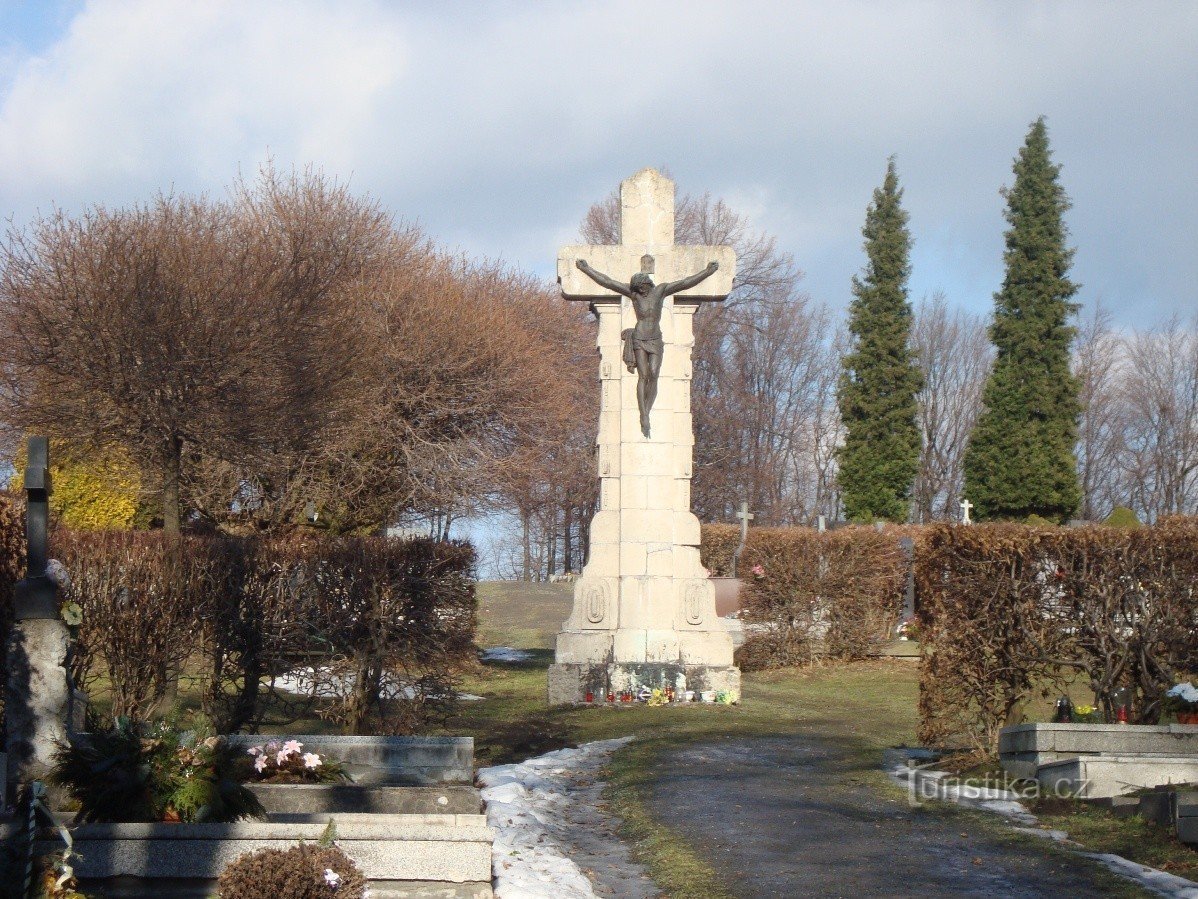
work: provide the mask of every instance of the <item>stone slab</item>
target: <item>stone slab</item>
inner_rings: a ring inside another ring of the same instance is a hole
[[[280,820],[279,815],[322,813],[339,815],[347,813],[400,814],[479,814],[482,809],[481,794],[475,786],[451,785],[436,787],[364,786],[356,784],[252,784],[248,787],[257,797],[273,820]]]
[[[1082,754],[1103,753],[1135,754],[1148,753],[1198,755],[1198,725],[1168,724],[1164,725],[1073,724],[1035,723],[1004,728],[1000,734],[999,754],[1019,752],[1049,752]]]
[[[325,831],[330,815],[320,820],[302,823],[259,821],[218,824],[92,824],[75,827],[72,832],[81,859],[76,865],[76,873],[83,880],[102,881],[112,878],[215,879],[228,863],[246,852],[267,848],[285,848],[300,841],[316,842]],[[494,836],[483,815],[344,815],[334,815],[338,843],[371,880],[428,881],[456,883],[489,882],[491,877],[491,847]],[[56,837],[47,831],[39,839],[39,850],[54,851]]]
[[[261,744],[269,739],[296,739],[307,749],[343,762],[355,783],[363,785],[425,785],[457,783],[472,784],[474,775],[473,764],[474,742],[472,737],[410,737],[311,735],[232,735],[227,738],[231,745],[248,747]]]
[[[1158,756],[1111,755],[1107,756],[1079,756],[1039,766],[1035,776],[1043,790],[1047,790],[1050,795],[1066,792],[1079,798],[1092,799],[1125,795],[1141,789],[1177,784],[1198,783],[1198,757],[1170,757]]]

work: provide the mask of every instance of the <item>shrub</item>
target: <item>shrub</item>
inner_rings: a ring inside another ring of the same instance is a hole
[[[167,538],[160,532],[103,531],[81,532],[58,530],[54,536],[54,553],[66,566],[70,580],[64,599],[79,605],[82,617],[72,658],[72,674],[82,687],[105,673],[110,683],[113,716],[146,720],[173,686],[179,669],[197,647],[205,619],[218,588],[220,543],[196,538]]]
[[[1129,529],[1136,529],[1141,527],[1141,523],[1135,513],[1129,508],[1125,506],[1116,506],[1107,518],[1103,522],[1106,526],[1111,527]]]
[[[379,538],[342,538],[335,540],[304,539],[251,542],[243,556],[240,589],[222,591],[223,603],[208,620],[207,633],[212,672],[205,700],[207,711],[231,729],[260,721],[265,696],[278,676],[300,674],[309,688],[305,701],[322,700],[321,712],[354,734],[372,731],[403,733],[455,707],[457,672],[473,657],[476,620],[473,549],[467,544]]]
[[[919,739],[937,746],[962,746],[989,756],[996,750],[999,730],[1015,718],[1018,710],[1042,679],[1052,674],[1056,647],[1049,645],[1058,633],[1043,616],[1045,597],[1058,588],[1057,568],[1045,546],[1049,531],[1011,524],[964,526],[931,527],[917,546],[915,568],[925,653],[921,669]]]
[[[1038,690],[1057,692],[1064,681],[1079,672],[1085,675],[1107,720],[1113,720],[1115,690],[1132,690],[1132,718],[1149,724],[1159,719],[1166,690],[1198,666],[1198,521],[1176,517],[1137,531],[1100,527],[1070,529],[1021,527],[1016,525],[933,528],[917,550],[916,576],[922,602],[921,616],[928,624],[920,692],[920,738],[941,745],[963,742],[983,755],[994,755],[1001,727],[1019,721],[1022,704]]]
[[[218,899],[362,899],[366,892],[366,880],[354,862],[338,847],[301,844],[286,850],[263,849],[243,855],[231,863],[220,876],[218,882]]]
[[[0,663],[4,663],[2,670],[7,671],[7,645],[12,626],[12,598],[14,585],[23,577],[25,566],[25,546],[24,501],[16,493],[0,492],[0,601]],[[3,710],[3,691],[0,689],[0,717]],[[5,731],[0,726],[0,735]]]
[[[92,732],[59,749],[50,780],[64,787],[79,804],[78,821],[152,822],[165,820],[190,822],[227,821],[264,814],[259,801],[234,778],[235,752],[218,736],[203,738],[194,731],[183,731],[168,722],[145,724],[121,718],[111,728]]]
[[[776,667],[814,663],[825,659],[852,660],[868,657],[892,637],[892,630],[901,616],[903,580],[909,566],[895,537],[862,526],[823,533],[807,529],[755,529],[750,536],[740,562],[743,618],[749,622],[767,625],[767,632],[746,642],[738,658],[745,667]]]
[[[702,524],[700,554],[702,564],[708,569],[712,576],[721,577],[732,576],[734,556],[740,544],[741,530],[736,524]]]

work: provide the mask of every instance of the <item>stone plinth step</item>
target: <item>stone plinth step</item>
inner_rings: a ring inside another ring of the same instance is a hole
[[[79,859],[74,868],[83,888],[106,891],[110,881],[117,885],[139,881],[143,892],[129,895],[149,895],[147,883],[177,882],[180,887],[206,884],[209,891],[224,867],[242,854],[264,848],[287,848],[299,842],[316,843],[325,832],[330,817],[334,821],[336,842],[356,862],[371,882],[466,884],[476,891],[456,895],[488,895],[491,873],[491,848],[494,834],[482,814],[348,814],[314,814],[304,821],[255,821],[214,824],[85,824],[72,830]],[[59,849],[56,833],[45,831],[39,835],[37,851],[50,852]]]
[[[1040,785],[1049,795],[1068,794],[1084,799],[1092,799],[1124,795],[1141,789],[1171,785],[1198,783],[1198,756],[1090,755],[1060,760],[1040,765],[1035,776]]]
[[[472,737],[403,737],[315,735],[232,735],[227,738],[231,745],[249,747],[261,744],[270,739],[295,739],[302,743],[305,749],[344,763],[355,783],[362,785],[396,785],[473,784],[474,741]]]
[[[380,786],[365,786],[357,784],[253,784],[248,787],[257,797],[273,820],[283,820],[278,816],[311,813],[340,816],[347,813],[396,814],[479,814],[482,809],[482,800],[478,789],[472,786],[454,785],[428,787]]]

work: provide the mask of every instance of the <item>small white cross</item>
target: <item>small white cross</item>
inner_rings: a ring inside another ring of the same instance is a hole
[[[749,511],[748,502],[742,502],[740,510],[736,513],[736,517],[741,520],[741,539],[742,545],[747,539],[747,534],[750,521],[754,519],[755,515]]]
[[[968,499],[963,499],[959,504],[963,513],[962,524],[969,525],[973,523],[970,514],[971,511],[974,506]]]

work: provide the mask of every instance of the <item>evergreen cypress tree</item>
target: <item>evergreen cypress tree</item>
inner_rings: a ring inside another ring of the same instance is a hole
[[[858,521],[878,519],[905,521],[909,514],[909,499],[918,464],[920,439],[917,423],[917,395],[923,381],[910,347],[911,308],[907,294],[911,239],[907,227],[908,216],[901,204],[902,194],[892,156],[882,187],[874,191],[863,230],[868,260],[861,277],[853,277],[849,327],[854,340],[852,352],[845,357],[838,398],[847,437],[839,455],[839,479],[847,517]]]
[[[1022,519],[1034,515],[1061,522],[1075,512],[1081,499],[1074,448],[1080,409],[1078,383],[1070,370],[1070,346],[1076,330],[1068,323],[1079,307],[1069,300],[1080,288],[1067,277],[1074,250],[1066,247],[1067,230],[1062,217],[1071,204],[1058,180],[1060,167],[1051,161],[1047,131],[1043,117],[1033,123],[1013,167],[1015,184],[1005,192],[1007,222],[1004,282],[995,299],[995,316],[989,333],[998,353],[983,394],[983,410],[975,426],[965,458],[965,492],[980,518]]]

